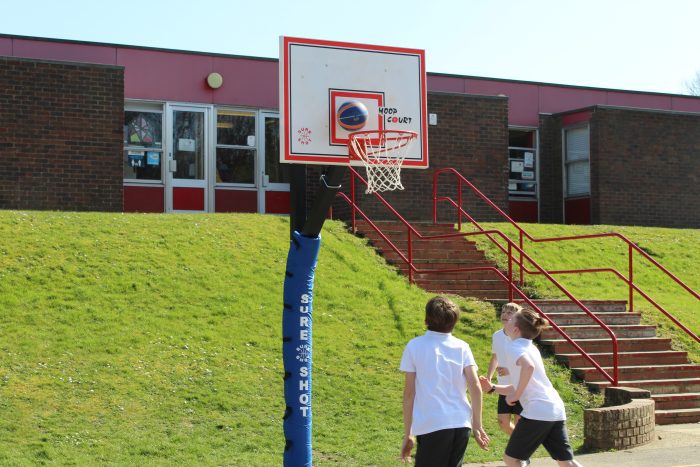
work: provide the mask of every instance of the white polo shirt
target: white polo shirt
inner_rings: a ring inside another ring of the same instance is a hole
[[[427,331],[424,335],[412,339],[405,348],[400,365],[401,372],[416,372],[416,392],[414,401],[412,427],[411,431],[413,435],[420,435],[444,429],[467,427],[471,429],[471,407],[467,398],[467,383],[463,371],[465,367],[477,365],[468,344],[448,333]]]
[[[565,406],[560,396],[547,377],[540,352],[529,339],[519,338],[511,340],[511,345],[506,347],[506,365],[512,378],[512,383],[517,388],[521,367],[516,365],[517,360],[526,354],[534,364],[534,372],[520,399],[523,410],[520,415],[526,419],[545,421],[561,421],[566,419]]]
[[[506,347],[511,344],[511,339],[506,335],[503,329],[495,332],[492,337],[492,354],[496,355],[497,362],[499,367],[506,367]],[[512,384],[512,380],[510,374],[505,376],[500,376],[497,371],[497,380],[499,385],[507,385]],[[516,380],[514,384],[518,384]]]

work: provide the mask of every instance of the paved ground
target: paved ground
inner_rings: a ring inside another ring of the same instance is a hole
[[[579,455],[575,458],[585,467],[609,466],[622,467],[700,467],[700,423],[692,424],[668,425],[657,425],[654,441],[646,445],[622,451],[596,453]],[[558,465],[553,459],[539,458],[532,459],[531,467],[553,467]],[[488,463],[467,463],[462,467],[492,467],[503,466],[503,462],[492,462]]]

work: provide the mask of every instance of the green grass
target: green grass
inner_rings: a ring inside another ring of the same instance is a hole
[[[523,228],[536,239],[613,232],[619,233],[632,241],[696,292],[700,292],[700,230],[615,226],[573,226],[538,224],[522,224]],[[536,243],[525,241],[524,250],[546,270],[564,270],[602,268],[614,268],[626,277],[628,273],[628,246],[616,237],[573,241]],[[637,252],[633,256],[635,283],[654,300],[696,334],[700,334],[700,302],[653,266]],[[629,294],[627,285],[613,274],[607,273],[554,275],[554,277],[578,298],[609,300],[628,300]],[[692,361],[700,362],[700,345],[686,334],[640,295],[634,293],[634,311],[641,311],[644,322],[658,325],[658,335],[673,337],[675,348],[688,351]],[[564,294],[543,277],[525,274],[526,288],[532,295],[543,298],[564,298]],[[491,243],[483,237],[477,241],[500,266],[507,267],[507,257]],[[515,228],[505,223],[482,223],[484,229],[500,229],[518,244]],[[526,262],[526,268],[536,270]]]
[[[0,465],[281,465],[283,445],[282,418],[284,410],[281,353],[282,286],[288,245],[287,218],[255,215],[155,215],[0,211]],[[401,405],[403,378],[397,367],[406,341],[423,332],[423,307],[430,295],[410,285],[360,240],[348,234],[339,222],[326,223],[316,276],[314,307],[314,456],[316,465],[397,465],[402,430]],[[490,355],[490,336],[497,326],[492,305],[456,298],[464,313],[454,334],[470,342],[483,374]],[[570,384],[568,371],[548,361],[549,372],[567,404],[573,445],[582,446],[582,409],[601,402],[578,385]],[[495,397],[485,397],[485,422],[493,441],[490,452],[481,452],[472,442],[466,455],[469,461],[493,460],[501,457],[507,439],[495,426]]]

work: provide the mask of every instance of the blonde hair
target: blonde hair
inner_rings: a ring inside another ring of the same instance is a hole
[[[528,308],[529,309],[522,309],[514,314],[512,319],[516,320],[512,323],[520,330],[522,337],[531,340],[536,338],[547,325],[547,321],[542,317],[532,310]]]
[[[514,314],[515,313],[522,310],[523,308],[519,305],[516,303],[510,302],[503,305],[500,310],[497,310],[496,314],[498,319],[500,319],[503,314],[506,313]]]

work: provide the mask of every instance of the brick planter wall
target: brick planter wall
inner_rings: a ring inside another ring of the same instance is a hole
[[[123,68],[114,66],[53,62],[11,58],[0,58],[0,209],[17,209],[95,211],[122,211],[122,168],[124,88]]]
[[[603,408],[588,409],[584,410],[584,446],[589,449],[601,450],[616,449],[623,449],[641,445],[651,442],[653,438],[655,426],[654,400],[650,398],[650,392],[634,388],[614,387],[606,389],[606,402]]]

